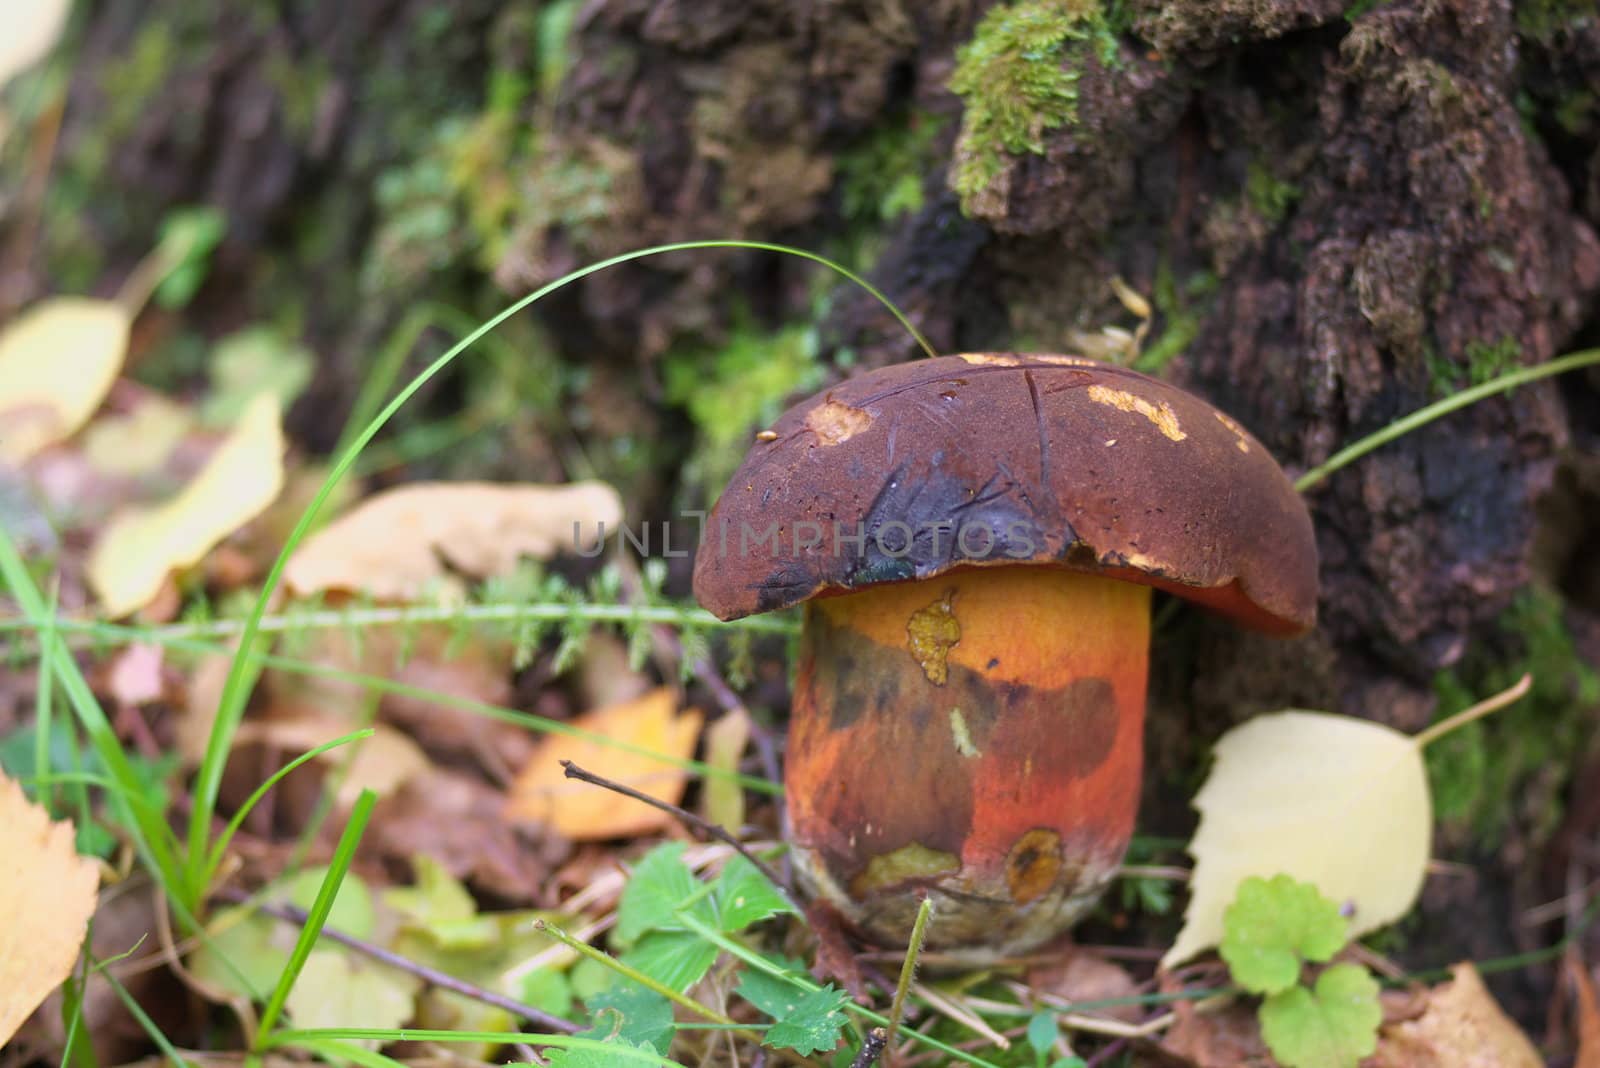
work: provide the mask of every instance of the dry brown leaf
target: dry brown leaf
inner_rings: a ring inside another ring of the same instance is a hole
[[[431,763],[418,745],[401,731],[379,724],[374,727],[374,734],[328,751],[317,759],[335,764],[348,761],[348,769],[334,797],[341,808],[353,805],[363,789],[370,789],[380,798],[391,795],[413,777],[428,769]],[[312,713],[302,713],[287,717],[262,719],[242,724],[236,735],[236,745],[268,743],[290,753],[303,752],[351,732],[352,726],[339,718]]]
[[[414,483],[373,496],[310,538],[292,558],[284,575],[290,588],[299,595],[330,590],[362,592],[381,600],[412,600],[446,574],[445,565],[475,577],[509,574],[523,555],[542,560],[558,552],[595,546],[602,527],[614,531],[622,516],[621,498],[612,487],[598,481],[558,486],[475,483]]]
[[[1426,1009],[1419,1018],[1383,1027],[1375,1056],[1366,1062],[1374,1068],[1543,1068],[1544,1062],[1530,1041],[1499,1007],[1470,962],[1453,966],[1452,980],[1429,990]]]
[[[96,904],[99,871],[93,861],[76,853],[71,822],[52,822],[46,810],[28,801],[19,785],[0,773],[0,918],[0,1019],[0,1046],[4,1045],[33,1010],[70,975]]]
[[[570,839],[587,840],[647,834],[671,825],[672,815],[593,785],[565,778],[560,760],[570,760],[589,771],[673,804],[680,802],[687,780],[687,771],[656,759],[584,739],[553,735],[544,741],[513,783],[507,805],[508,818],[542,822]],[[662,687],[635,700],[602,708],[578,717],[572,726],[681,761],[692,755],[703,717],[695,708],[675,716],[673,691]]]
[[[1049,993],[1073,1002],[1100,1002],[1134,997],[1140,993],[1139,985],[1126,969],[1090,949],[1075,946],[1063,956],[1057,955],[1050,962],[1029,969],[1026,978],[1028,987],[1037,993]],[[1123,1020],[1132,1023],[1140,1019],[1144,1012],[1136,1003],[1094,1011],[1095,1014]]]
[[[1161,1041],[1160,1050],[1198,1068],[1265,1068],[1275,1064],[1263,1042],[1254,1004],[1233,1001],[1219,1006],[1196,1007],[1191,1003],[1179,1003],[1176,1012],[1177,1021]]]
[[[409,862],[418,855],[430,856],[452,875],[511,903],[535,903],[551,883],[550,871],[567,856],[570,846],[552,836],[530,835],[507,824],[503,817],[504,795],[475,777],[459,772],[435,767],[421,774],[376,806],[361,848],[389,860]]]
[[[107,673],[106,683],[109,694],[120,704],[134,706],[148,704],[161,698],[166,690],[163,675],[164,650],[162,646],[146,642],[134,642],[114,658]]]
[[[1580,958],[1574,953],[1569,955],[1566,962],[1568,974],[1574,989],[1575,1010],[1577,1018],[1578,1049],[1574,1068],[1600,1068],[1600,1000],[1597,996],[1593,980]]]

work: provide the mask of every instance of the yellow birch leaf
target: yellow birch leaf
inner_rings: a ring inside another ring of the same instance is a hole
[[[42,449],[74,434],[99,406],[123,364],[131,322],[125,310],[113,302],[81,297],[56,297],[36,304],[0,331],[0,460],[19,464]]]
[[[160,471],[195,422],[189,408],[156,395],[144,397],[131,413],[99,418],[86,429],[82,442],[84,455],[96,470],[112,474],[138,476]]]
[[[70,0],[21,0],[0,6],[0,87],[41,60],[53,49],[65,26],[70,9]]]
[[[44,809],[28,801],[19,785],[0,773],[0,918],[0,1047],[4,1046],[35,1008],[69,976],[86,933],[87,923],[96,906],[99,873],[93,861],[76,854],[71,822],[52,822]]]
[[[372,496],[310,538],[291,558],[284,576],[291,590],[302,595],[324,590],[360,591],[380,600],[412,600],[446,572],[441,559],[459,571],[479,577],[511,573],[522,555],[543,560],[561,551],[588,550],[597,544],[602,530],[614,531],[621,520],[622,506],[616,490],[604,483],[592,481],[557,486],[478,483],[414,483]]]
[[[179,494],[160,506],[119,511],[96,542],[87,561],[87,577],[109,616],[122,616],[137,610],[155,597],[168,573],[198,563],[213,546],[266,508],[281,490],[284,475],[282,458],[284,447],[277,400],[265,393],[252,402],[232,432],[197,475]]]
[[[1188,849],[1195,859],[1184,926],[1162,963],[1167,969],[1222,941],[1224,913],[1244,878],[1282,874],[1315,885],[1322,894],[1349,910],[1351,938],[1396,920],[1411,908],[1422,885],[1430,844],[1432,813],[1426,773],[1417,739],[1371,721],[1317,712],[1288,711],[1255,718],[1229,731],[1216,743],[1214,768],[1194,800],[1202,821]]]
[[[548,735],[512,784],[506,808],[509,819],[543,822],[570,839],[588,840],[641,835],[667,827],[674,817],[665,812],[594,785],[566,778],[560,761],[569,760],[588,771],[633,788],[652,797],[675,805],[681,800],[687,781],[687,771],[656,759],[589,740],[560,735]],[[637,699],[586,713],[573,721],[572,726],[680,761],[693,753],[703,715],[693,708],[675,716],[672,690],[661,687]]]
[[[719,719],[706,730],[705,761],[711,766],[731,773],[737,772],[749,740],[751,725],[748,713],[742,708],[738,708]],[[745,814],[744,786],[734,778],[721,776],[706,776],[702,792],[704,814],[708,821],[736,834],[744,822]]]

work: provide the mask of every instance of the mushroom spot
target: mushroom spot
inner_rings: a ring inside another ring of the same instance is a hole
[[[949,718],[953,741],[957,752],[964,757],[971,758],[977,758],[983,754],[974,742],[969,731],[966,720],[960,709],[950,709]]]
[[[924,880],[959,871],[960,859],[954,854],[934,849],[917,842],[912,842],[889,853],[872,856],[864,870],[851,881],[850,889],[853,896],[860,898],[873,891],[895,886],[911,880]]]
[[[1235,435],[1235,444],[1241,453],[1249,453],[1249,445],[1244,430],[1237,422],[1227,415],[1219,411],[1212,412],[1220,423]]]
[[[834,400],[830,400],[814,407],[806,414],[805,427],[812,431],[823,445],[831,446],[839,444],[867,429],[873,423],[873,418],[867,411]]]
[[[1114,748],[1119,726],[1119,717],[1113,685],[1103,677],[1093,676],[1076,679],[1062,691],[1062,721],[1052,726],[1066,752],[1065,769],[1076,777],[1085,778],[1095,773],[1111,755]]]
[[[1169,403],[1164,401],[1156,404],[1126,391],[1096,384],[1088,386],[1087,393],[1091,401],[1113,407],[1121,411],[1139,414],[1150,420],[1163,435],[1173,441],[1182,441],[1188,436],[1181,428],[1175,412]]]
[[[948,680],[948,656],[950,649],[961,640],[961,628],[953,610],[954,590],[949,590],[943,597],[912,613],[907,621],[908,651],[922,669],[928,681],[942,687]]]
[[[1062,851],[1060,837],[1056,831],[1044,828],[1033,828],[1018,838],[1007,857],[1005,869],[1007,882],[1013,901],[1018,904],[1026,904],[1038,899],[1050,890],[1056,881],[1062,867]]]
[[[1017,356],[1012,354],[996,353],[973,353],[969,354],[962,354],[960,358],[970,364],[982,366],[992,366],[1013,367],[1018,366],[1020,362]]]
[[[1009,353],[963,353],[960,358],[970,364],[984,366],[1016,367],[1025,365],[1042,364],[1077,367],[1093,367],[1102,365],[1100,361],[1085,357],[1059,354],[1029,354],[1025,356]]]

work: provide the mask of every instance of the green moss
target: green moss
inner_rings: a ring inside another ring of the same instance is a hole
[[[1593,0],[1519,0],[1514,6],[1514,19],[1517,30],[1522,36],[1547,44],[1582,20],[1594,20],[1597,16]]]
[[[1467,344],[1464,350],[1468,360],[1468,375],[1471,385],[1481,385],[1515,368],[1521,362],[1522,350],[1520,343],[1515,336],[1507,334],[1495,342],[1474,341]]]
[[[948,85],[965,103],[953,185],[966,206],[1006,170],[1007,154],[1044,152],[1044,133],[1077,120],[1078,84],[1083,66],[1094,52],[1106,66],[1115,61],[1117,42],[1101,5],[1093,0],[1023,0],[991,9],[979,23],[973,39],[958,50],[956,69]]]
[[[1574,767],[1592,741],[1592,712],[1600,697],[1600,674],[1580,658],[1562,620],[1560,599],[1553,593],[1535,590],[1523,594],[1499,620],[1502,651],[1480,651],[1434,680],[1439,701],[1434,720],[1446,719],[1480,699],[1508,688],[1526,672],[1534,677],[1528,696],[1482,721],[1460,729],[1430,745],[1425,752],[1437,818],[1446,834],[1487,844],[1496,841],[1513,820],[1526,827],[1536,841],[1553,833],[1562,815],[1560,800]]]
[[[1159,374],[1170,361],[1185,350],[1201,330],[1209,309],[1210,299],[1219,285],[1216,276],[1208,272],[1200,272],[1188,277],[1180,287],[1172,271],[1169,258],[1164,255],[1157,265],[1151,295],[1161,326],[1161,332],[1146,346],[1134,362],[1135,369],[1151,374]]]
[[[1248,167],[1245,190],[1246,200],[1262,217],[1274,224],[1281,222],[1301,195],[1301,187],[1277,177],[1262,160],[1252,160]]]
[[[913,111],[880,126],[871,135],[840,153],[836,159],[843,214],[853,223],[873,224],[891,221],[921,209],[924,204],[924,179],[937,160],[937,138],[945,123],[941,117]]]
[[[691,482],[710,488],[724,485],[751,443],[752,435],[780,414],[784,402],[795,394],[814,389],[822,382],[823,370],[817,359],[817,341],[813,327],[793,325],[771,334],[744,323],[720,347],[681,347],[668,354],[665,361],[664,379],[667,401],[685,408],[700,437],[688,476]]]

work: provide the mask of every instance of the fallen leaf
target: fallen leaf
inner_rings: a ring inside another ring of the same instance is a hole
[[[1593,980],[1575,951],[1567,956],[1566,968],[1574,989],[1575,1010],[1577,1018],[1578,1050],[1574,1068],[1600,1068],[1600,1001],[1597,997]]]
[[[76,853],[72,823],[52,821],[45,809],[28,801],[20,785],[0,773],[0,916],[6,918],[0,924],[0,1046],[4,1045],[33,1010],[68,977],[81,947],[97,900],[98,870],[94,862]]]
[[[379,799],[394,794],[404,783],[432,766],[426,755],[410,737],[398,730],[379,724],[371,736],[353,741],[322,754],[317,760],[332,764],[348,763],[344,777],[338,785],[335,801],[346,809],[355,802],[363,790],[370,789]],[[290,716],[260,719],[242,724],[236,735],[236,745],[266,743],[296,755],[351,732],[353,726],[340,718],[310,713],[301,713]]]
[[[0,8],[0,87],[41,60],[53,49],[65,26],[70,9],[70,0],[33,0],[27,3],[12,3]]]
[[[567,838],[582,840],[642,835],[660,830],[674,821],[670,814],[590,784],[565,778],[560,761],[569,760],[589,771],[675,805],[682,798],[688,772],[654,758],[585,739],[554,735],[547,737],[513,783],[507,805],[508,817],[545,823]],[[602,708],[576,718],[574,727],[681,761],[692,754],[703,717],[694,708],[675,716],[673,691],[662,687],[635,700]]]
[[[1478,973],[1470,962],[1453,966],[1452,980],[1429,990],[1426,1009],[1419,1018],[1383,1027],[1375,1056],[1367,1063],[1374,1068],[1543,1068],[1544,1060],[1521,1030],[1507,1017],[1484,986]]]
[[[749,739],[751,726],[748,714],[743,708],[738,708],[715,721],[706,731],[706,763],[729,775],[705,776],[702,793],[704,814],[709,822],[737,834],[745,818],[744,786],[731,774],[737,772]]]
[[[194,417],[188,408],[155,394],[149,394],[141,397],[132,410],[121,414],[108,415],[94,421],[85,432],[83,442],[85,457],[96,470],[112,475],[137,476],[149,474],[162,470],[194,424]]]
[[[505,796],[476,778],[456,771],[431,767],[375,806],[362,851],[389,860],[415,862],[419,854],[436,860],[445,871],[511,903],[535,901],[550,880],[550,873],[571,848],[553,835],[532,834],[507,824],[503,815]]]
[[[252,403],[232,432],[197,475],[177,496],[154,508],[127,510],[116,515],[92,548],[86,574],[109,616],[122,616],[139,609],[156,596],[170,571],[195,565],[218,542],[257,515],[277,496],[283,482],[283,440],[277,402],[268,394]]]
[[[1204,1011],[1182,1003],[1176,1013],[1177,1021],[1162,1040],[1160,1048],[1166,1053],[1198,1068],[1263,1068],[1276,1064],[1266,1049],[1254,1005],[1235,1001],[1219,1006],[1209,1007]]]
[[[1413,738],[1371,721],[1314,712],[1290,711],[1256,718],[1226,733],[1215,746],[1215,766],[1193,802],[1202,819],[1188,850],[1196,858],[1183,928],[1160,964],[1167,969],[1221,942],[1224,913],[1245,877],[1283,874],[1310,884],[1349,912],[1351,938],[1390,923],[1410,909],[1421,888],[1430,845],[1431,802],[1420,749]]]
[[[1116,963],[1085,947],[1072,947],[1064,956],[1053,955],[1051,961],[1028,969],[1026,980],[1028,988],[1038,994],[1052,994],[1073,1003],[1129,1000],[1128,1004],[1093,1010],[1093,1014],[1136,1023],[1142,1016],[1144,1011],[1135,1000],[1141,989],[1138,983],[1128,971]]]
[[[131,323],[126,312],[114,302],[78,297],[56,297],[37,303],[0,331],[0,424],[6,428],[0,436],[0,459],[18,464],[47,446],[71,436],[88,420],[105,396],[124,360]],[[4,69],[0,66],[0,81],[4,80]]]
[[[356,960],[352,953],[338,950],[314,950],[307,958],[284,1006],[297,1028],[357,1027],[381,1029],[398,1028],[412,1017],[421,983],[419,979],[404,971]],[[381,1044],[378,1039],[352,1040],[354,1045],[374,1050]]]
[[[134,642],[114,658],[107,674],[107,689],[114,699],[124,705],[137,706],[150,703],[162,697],[165,691],[162,669],[164,657],[163,646],[148,642]]]
[[[610,485],[591,481],[559,486],[470,483],[414,483],[372,496],[309,539],[290,560],[284,576],[291,590],[301,595],[326,590],[360,591],[380,600],[413,600],[446,573],[444,565],[478,578],[511,573],[522,556],[544,560],[557,552],[594,547],[602,529],[614,530],[623,515],[620,497]]]

